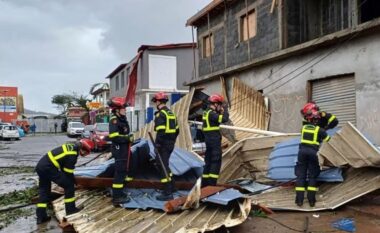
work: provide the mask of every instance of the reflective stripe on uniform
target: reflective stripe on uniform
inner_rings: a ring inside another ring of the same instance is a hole
[[[331,116],[328,120],[328,124],[330,124],[335,118],[336,120],[336,116],[335,115],[331,115]]]
[[[211,178],[218,179],[219,177],[219,175],[217,174],[210,173],[209,176]]]
[[[210,178],[209,174],[204,174],[203,173],[202,178]]]
[[[57,160],[58,160],[65,157],[67,155],[77,155],[77,152],[75,151],[73,151],[73,145],[69,144],[65,144],[61,146],[63,147],[62,148],[63,152],[59,154],[54,156],[50,150],[48,153],[47,153],[50,160],[56,168],[61,169],[59,164]]]
[[[319,126],[316,126],[306,125],[302,128],[301,139],[301,143],[305,144],[314,145],[319,145],[318,138]],[[313,136],[313,140],[309,140],[304,138],[304,134],[306,133],[314,135]]]
[[[64,203],[68,203],[75,202],[75,197],[71,197],[73,198],[66,198],[64,199]]]
[[[47,203],[37,203],[37,208],[47,208]]]
[[[222,123],[223,115],[219,115],[218,118],[218,123]]]
[[[133,180],[135,178],[127,176],[125,179],[125,181],[129,182]]]
[[[109,138],[113,138],[119,136],[120,135],[119,132],[115,132],[110,134],[109,133]]]
[[[112,188],[120,189],[124,187],[124,185],[122,184],[112,184]]]
[[[70,173],[74,173],[74,169],[70,169],[65,167],[63,169],[64,172]]]
[[[308,191],[318,191],[318,188],[317,187],[309,186],[307,188]]]
[[[331,138],[332,137],[328,136],[324,138],[323,141],[326,142],[330,140]]]
[[[168,134],[176,133],[179,126],[178,127],[176,116],[175,117],[174,113],[166,111],[167,110],[161,110],[161,112],[165,115],[166,119],[165,125],[160,125],[156,127],[155,126],[155,131],[161,130],[165,130],[165,133]],[[170,126],[170,121],[173,121],[174,120],[175,126],[176,127],[172,128]]]
[[[206,127],[203,127],[202,131],[216,131],[220,129],[220,127],[218,126],[212,126],[212,127],[210,126],[209,115],[212,110],[209,110],[205,112],[204,113],[202,118],[205,123],[206,121]]]
[[[162,183],[166,183],[170,182],[170,178],[168,179],[169,178],[164,178],[159,181]]]
[[[298,191],[305,191],[305,187],[295,187],[295,190]]]

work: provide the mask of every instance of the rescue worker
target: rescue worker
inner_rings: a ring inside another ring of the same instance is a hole
[[[163,163],[166,170],[166,175],[164,170],[160,166],[161,181],[164,185],[164,189],[162,193],[155,198],[161,201],[165,201],[173,199],[173,195],[172,195],[175,190],[175,182],[172,178],[172,173],[169,167],[170,156],[174,149],[176,139],[179,133],[179,129],[176,116],[166,105],[168,98],[167,94],[163,92],[157,92],[152,99],[156,106],[157,110],[155,113],[154,125],[154,129],[157,133],[156,137],[155,142],[158,152],[161,157]]]
[[[311,114],[312,111],[317,111],[320,116],[320,117],[317,123],[318,126],[326,130],[334,128],[338,125],[339,122],[335,115],[333,114],[328,113],[324,111],[320,111],[319,107],[313,102],[308,102],[310,103],[305,104],[303,108],[301,109],[301,113],[304,117],[304,124],[307,123],[306,116],[307,114]]]
[[[51,189],[51,181],[64,188],[65,199],[64,197],[66,215],[77,213],[80,209],[77,208],[75,204],[75,186],[74,169],[78,158],[78,154],[85,156],[89,154],[94,148],[94,143],[88,139],[82,139],[78,142],[65,144],[50,151],[40,159],[36,167],[36,171],[39,177],[39,198],[36,211],[37,219],[37,224],[40,224],[50,220],[52,218],[46,214],[47,205],[50,201]]]
[[[108,102],[109,107],[111,108],[112,114],[109,124],[109,138],[112,143],[111,150],[112,156],[115,160],[115,168],[112,189],[113,200],[112,201],[115,206],[128,202],[130,200],[126,193],[124,193],[124,185],[125,181],[129,181],[133,179],[128,179],[127,173],[129,162],[130,145],[134,140],[133,134],[130,134],[130,128],[128,122],[126,118],[126,108],[128,104],[126,103],[125,98],[119,97],[112,97]]]
[[[203,129],[202,129],[204,136],[206,145],[205,160],[205,164],[202,177],[202,187],[209,186],[209,185],[213,186],[217,184],[217,179],[219,178],[219,174],[221,166],[222,159],[221,136],[219,125],[228,121],[229,119],[229,114],[227,110],[223,108],[224,97],[218,94],[212,94],[208,99],[209,102],[208,107],[203,113],[202,121],[203,123]]]
[[[331,138],[327,134],[324,129],[318,126],[318,122],[320,121],[320,115],[317,110],[313,110],[305,116],[306,122],[302,128],[301,133],[301,142],[299,148],[298,159],[297,163],[295,167],[295,174],[297,178],[295,187],[296,195],[295,203],[299,206],[303,205],[304,196],[304,192],[307,191],[307,196],[310,206],[315,207],[317,187],[317,180],[316,180],[320,173],[320,169],[317,154],[321,141],[327,141]],[[306,179],[308,176],[308,183],[306,187]]]

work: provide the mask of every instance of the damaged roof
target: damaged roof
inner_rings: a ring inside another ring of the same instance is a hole
[[[116,208],[112,205],[110,197],[105,197],[101,191],[94,191],[82,190],[76,192],[78,206],[84,205],[84,209],[80,212],[66,217],[68,221],[78,233],[107,232],[131,232],[135,233],[150,232],[163,232],[167,233],[176,232],[202,232],[214,230],[222,226],[231,227],[240,224],[246,220],[250,211],[251,203],[249,199],[237,202],[232,206],[219,206],[208,204],[202,204],[198,209],[192,210],[187,210],[171,214],[156,210],[145,210]],[[59,221],[62,221],[65,216],[64,203],[63,197],[62,197],[53,202],[55,214]]]

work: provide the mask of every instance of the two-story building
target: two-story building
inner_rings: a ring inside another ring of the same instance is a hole
[[[243,82],[261,92],[268,98],[271,114],[269,129],[274,131],[289,132],[299,132],[301,125],[300,109],[307,101],[315,100],[321,109],[336,114],[342,124],[348,120],[380,145],[380,103],[380,52],[380,1],[372,0],[215,0],[189,19],[186,24],[196,28],[199,48],[199,76],[187,85],[204,87],[207,93],[221,92],[220,76],[224,77],[229,87],[234,76]]]
[[[195,78],[197,60],[195,56],[196,52],[195,44],[191,43],[181,43],[183,44],[153,45],[142,45],[138,50],[141,56],[138,55],[127,63],[121,64],[106,77],[109,81],[110,85],[110,97],[121,96],[125,97],[127,91],[133,66],[138,59],[137,74],[137,80],[134,107],[127,107],[127,118],[132,126],[132,130],[136,131],[142,127],[153,119],[154,107],[150,100],[156,92],[163,91],[169,94],[169,105],[174,103],[188,92],[188,87],[184,84]]]

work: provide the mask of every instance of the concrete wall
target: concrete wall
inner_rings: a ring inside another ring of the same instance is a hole
[[[257,18],[257,35],[247,41],[240,41],[239,36],[240,16],[245,13],[245,1],[238,1],[232,5],[227,10],[227,20],[225,25],[224,20],[224,12],[210,16],[210,31],[214,37],[214,54],[209,58],[202,58],[203,37],[208,34],[208,26],[207,22],[197,28],[199,55],[199,76],[201,76],[238,64],[245,62],[249,60],[248,47],[248,41],[250,44],[250,58],[253,59],[278,50],[279,46],[278,12],[276,11],[272,14],[269,13],[272,1],[270,0],[248,0],[248,9],[255,9]],[[211,58],[212,69],[210,65],[210,60]],[[227,40],[225,43],[225,35]],[[225,59],[225,52],[226,54],[226,62]]]
[[[236,74],[231,75],[227,80],[229,86],[231,87],[231,77],[235,76],[239,78],[245,83],[259,90],[263,89],[265,95],[269,97],[271,114],[270,130],[284,132],[299,132],[301,125],[301,117],[299,113],[300,109],[307,100],[307,94],[306,89],[307,81],[317,79],[343,74],[354,73],[356,85],[356,124],[358,129],[370,137],[375,143],[380,144],[380,68],[379,58],[380,44],[380,33],[378,32],[371,35],[354,39],[346,43],[325,59],[311,67],[309,66],[315,63],[317,56],[323,56],[336,47],[336,45],[329,48],[322,49],[300,56],[295,56],[276,62],[258,67]],[[201,85],[206,87],[205,91],[213,90],[220,88],[220,83],[215,81]],[[300,67],[312,59],[316,59],[307,66]],[[274,84],[273,82],[283,77],[286,77]],[[299,74],[299,76],[290,81],[289,80]],[[304,73],[300,74],[302,70],[306,70]],[[275,89],[283,84],[281,88]]]

